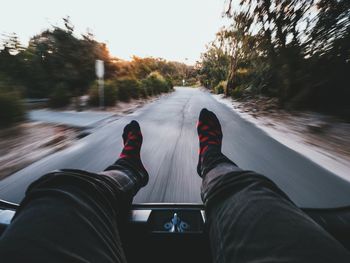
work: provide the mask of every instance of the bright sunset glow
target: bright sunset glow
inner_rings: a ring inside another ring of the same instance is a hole
[[[107,42],[112,55],[128,60],[132,55],[160,57],[170,60],[174,60],[192,64],[198,60],[201,52],[205,52],[205,44],[214,39],[216,31],[224,24],[221,16],[224,6],[224,0],[136,0],[132,1],[112,0],[87,1],[79,0],[71,1],[67,0],[55,1],[34,0],[30,1],[18,0],[15,7],[11,1],[3,2],[1,6],[0,25],[0,33],[17,33],[25,46],[32,36],[53,25],[63,26],[62,17],[70,16],[72,22],[75,27],[75,34],[86,33],[88,27],[92,31],[98,41]]]

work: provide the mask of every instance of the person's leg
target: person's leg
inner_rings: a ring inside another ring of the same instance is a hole
[[[125,127],[123,136],[124,142],[124,148],[118,160],[104,171],[99,174],[95,174],[77,170],[64,170],[51,173],[44,176],[32,184],[27,190],[26,195],[11,224],[0,239],[0,262],[113,262],[126,262],[119,235],[118,228],[119,222],[123,220],[134,196],[140,188],[148,182],[148,175],[142,164],[139,154],[142,142],[142,137],[139,125],[134,121]]]
[[[220,124],[215,114],[204,109],[200,115],[197,129],[200,141],[200,153],[198,167],[198,173],[203,179],[201,191],[203,201],[206,206],[207,223],[214,262],[350,262],[350,255],[348,251],[322,228],[299,209],[293,203],[272,181],[261,175],[248,171],[241,170],[221,152],[222,133]]]

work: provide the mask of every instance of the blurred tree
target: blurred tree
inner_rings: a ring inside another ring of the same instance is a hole
[[[306,46],[307,58],[306,62],[307,74],[306,79],[309,87],[305,87],[299,96],[294,99],[297,103],[302,104],[306,101],[315,109],[321,110],[334,113],[350,119],[350,108],[348,100],[350,96],[350,90],[349,86],[350,78],[350,1],[346,0],[318,0],[317,7],[318,12],[313,21],[315,25],[308,33],[308,40]]]
[[[196,82],[196,72],[193,66],[189,66],[183,63],[169,61],[159,58],[148,57],[144,58],[133,56],[131,61],[116,60],[114,64],[116,68],[115,75],[117,78],[124,77],[131,77],[139,79],[147,78],[150,73],[157,71],[166,78],[171,80],[176,85],[182,85],[182,80],[191,78],[192,82]]]
[[[21,57],[21,53],[24,49],[20,42],[15,32],[11,34],[3,34],[2,44],[2,48],[0,51],[0,73],[5,74],[11,78],[16,80],[18,83],[22,78],[21,74],[23,70],[22,60]]]
[[[96,41],[94,36],[90,30],[79,37],[75,35],[74,27],[69,17],[63,18],[64,27],[53,27],[33,36],[29,42],[28,47],[24,48],[20,43],[16,34],[4,35],[0,51],[0,73],[19,84],[11,86],[24,87],[17,91],[26,97],[35,98],[50,98],[50,105],[54,107],[64,106],[71,101],[71,97],[76,97],[88,93],[88,89],[92,86],[90,93],[96,95],[94,82],[96,78],[95,73],[95,60],[99,59],[104,61],[106,82],[111,93],[116,94],[121,90],[125,98],[136,98],[140,96],[147,96],[146,90],[140,86],[141,80],[148,79],[152,72],[159,72],[160,76],[155,79],[154,83],[158,85],[158,80],[165,81],[167,85],[172,87],[172,83],[180,84],[184,78],[191,78],[195,83],[195,72],[193,68],[182,63],[170,62],[160,58],[142,58],[134,56],[131,61],[124,61],[111,56],[106,44]],[[78,104],[78,99],[73,100]],[[119,91],[118,85],[122,87]]]
[[[349,83],[350,77],[350,1],[344,0],[241,0],[238,8],[233,8],[232,0],[230,0],[226,15],[233,22],[218,33],[216,40],[216,46],[230,57],[229,72],[227,78],[227,93],[243,96],[253,96],[262,94],[279,98],[281,105],[285,107],[310,108],[339,114],[350,117],[350,109],[346,100],[350,95]],[[208,49],[206,53],[202,55],[202,59],[200,71],[206,71],[208,67],[208,57],[212,57],[212,50]],[[208,74],[207,85],[214,88],[218,78],[213,74]],[[209,68],[218,68],[214,63]]]
[[[244,0],[240,2],[241,7],[240,10],[229,14],[233,19],[233,23],[230,31],[235,34],[231,37],[235,52],[232,57],[241,56],[241,59],[245,59],[252,50],[257,50],[253,56],[248,57],[248,61],[255,62],[258,57],[263,57],[265,61],[261,60],[260,62],[267,63],[269,72],[265,71],[262,77],[268,81],[267,86],[267,92],[273,94],[277,94],[281,101],[283,103],[297,92],[294,88],[298,86],[296,75],[301,65],[304,55],[301,43],[301,25],[306,22],[306,15],[313,5],[313,1],[297,0]],[[234,82],[234,72],[238,71],[237,64],[240,58],[236,58],[231,66],[231,74],[228,84],[230,88]],[[267,69],[264,65],[262,68]]]
[[[27,72],[28,82],[28,96],[46,97],[52,92],[52,88],[59,83],[65,83],[73,96],[77,96],[85,94],[91,82],[95,80],[95,60],[100,59],[106,61],[106,78],[113,76],[114,66],[110,61],[110,56],[107,48],[105,44],[95,41],[92,34],[88,33],[79,39],[74,36],[74,28],[67,17],[64,20],[66,28],[64,29],[57,27],[51,30],[46,30],[30,39],[28,48],[23,53]]]
[[[204,86],[208,88],[210,87],[212,88],[219,84],[219,82],[227,79],[228,76],[230,61],[229,53],[222,48],[217,46],[216,42],[212,42],[207,48],[206,52],[202,54],[198,72],[200,81]]]
[[[20,92],[19,92],[22,88],[12,79],[0,74],[0,128],[6,127],[12,125],[17,122],[23,120],[25,117],[25,112]]]

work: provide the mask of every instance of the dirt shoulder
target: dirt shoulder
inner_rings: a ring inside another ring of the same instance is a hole
[[[96,123],[96,128],[85,131],[84,127],[76,128],[70,126],[66,124],[57,124],[40,121],[27,121],[10,128],[0,130],[0,180],[53,153],[69,147],[77,140],[100,128],[106,123],[117,120],[122,116],[129,114],[146,104],[154,101],[165,95],[159,95],[161,96],[143,99],[132,100],[128,102],[118,102],[115,107],[108,107],[105,111],[101,111],[97,108],[89,108],[89,112],[108,112],[113,113],[110,117],[101,122]],[[72,118],[72,110],[66,117]]]
[[[1,179],[21,169],[35,161],[40,159],[50,154],[63,149],[71,145],[75,140],[78,131],[74,129],[61,125],[60,126],[35,122],[25,122],[14,127],[6,129],[0,131],[0,179]]]
[[[245,101],[236,101],[230,98],[225,98],[221,95],[213,95],[216,99],[230,107],[244,118],[258,127],[263,130],[272,137],[288,147],[300,153],[326,169],[349,181],[350,181],[350,123],[335,117],[313,112],[292,112],[283,110],[278,107],[276,100],[267,98],[252,99]]]

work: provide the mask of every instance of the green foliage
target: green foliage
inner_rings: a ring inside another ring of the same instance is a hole
[[[197,80],[197,73],[194,67],[182,63],[170,61],[166,61],[160,58],[153,58],[151,57],[141,58],[134,56],[131,62],[127,61],[119,60],[115,63],[117,69],[115,75],[117,78],[126,77],[132,77],[136,78],[140,80],[147,78],[149,74],[156,71],[160,73],[164,78],[169,79],[176,85],[182,85],[182,81],[183,79],[190,85],[194,84]]]
[[[0,126],[1,128],[9,126],[15,123],[24,119],[25,117],[25,112],[20,93],[18,90],[18,86],[9,79],[4,77],[5,76],[0,76]]]
[[[244,92],[245,92],[243,87],[241,86],[237,86],[236,88],[231,91],[231,95],[233,98],[237,98],[238,99],[243,97]]]
[[[218,33],[216,38],[202,58],[199,71],[202,84],[213,89],[220,81],[227,79],[227,93],[237,97],[252,96],[261,94],[278,98],[281,106],[291,108],[305,108],[338,114],[350,118],[349,102],[350,92],[349,86],[350,80],[350,19],[350,0],[317,0],[313,1],[297,0],[241,0],[237,8],[227,10],[227,17],[232,21],[231,25],[225,28]],[[228,61],[220,59],[220,54],[226,54]]]
[[[61,108],[69,105],[71,100],[71,94],[69,90],[67,85],[64,83],[61,83],[57,84],[54,90],[50,96],[49,99],[49,106],[52,108]]]
[[[173,81],[171,77],[166,77],[168,78],[165,78],[166,83],[167,87],[168,87],[167,92],[174,90],[174,85]],[[193,82],[188,83],[190,84]]]
[[[118,96],[117,86],[115,81],[106,81],[104,84],[104,105],[107,106],[114,106],[117,100]],[[94,106],[99,106],[100,104],[99,90],[99,86],[97,81],[95,81],[91,86],[89,90],[89,99],[88,101],[89,105]]]
[[[96,41],[91,33],[87,33],[80,38],[78,38],[73,34],[74,28],[66,17],[65,22],[65,28],[56,27],[46,30],[39,34],[32,37],[27,48],[21,47],[16,36],[10,36],[4,41],[3,48],[0,52],[0,71],[17,80],[26,87],[25,96],[30,97],[41,98],[50,96],[55,91],[55,87],[61,83],[65,83],[72,96],[78,96],[86,93],[91,83],[96,79],[95,72],[95,60],[98,59],[105,61],[105,78],[113,78],[116,68],[105,44]]]
[[[227,89],[227,81],[222,81],[214,88],[214,92],[217,94],[221,94],[225,93],[226,87]]]
[[[224,50],[220,48],[214,43],[212,44],[205,53],[202,54],[201,58],[201,62],[198,66],[199,68],[198,72],[200,81],[202,85],[208,88],[213,88],[219,84],[221,80],[222,81],[226,80],[228,76],[229,72],[230,58],[228,53]]]
[[[148,95],[159,95],[157,94],[168,92],[172,90],[172,84],[170,80],[166,80],[159,72],[152,72],[147,78],[142,81],[142,85],[143,87],[146,91]]]
[[[190,85],[197,81],[195,68],[182,63],[169,61],[159,58],[145,58],[133,57],[132,61],[124,61],[111,56],[106,45],[95,40],[93,35],[89,32],[78,38],[74,32],[74,27],[68,18],[64,18],[64,27],[52,27],[32,37],[27,48],[22,47],[16,34],[7,35],[0,45],[0,74],[16,80],[17,85],[16,92],[27,98],[50,98],[50,106],[54,108],[64,107],[69,104],[72,97],[77,97],[89,92],[91,105],[98,106],[98,96],[95,72],[95,60],[99,59],[104,61],[106,82],[105,89],[105,99],[107,106],[113,105],[117,99],[125,101],[136,98],[143,98],[172,90],[173,84],[182,85],[183,78]]]
[[[139,98],[140,94],[144,96],[146,96],[144,92],[141,88],[141,83],[135,78],[129,77],[125,77],[116,80],[116,83],[118,95],[118,99],[122,101],[128,101],[131,99],[135,99]]]
[[[23,104],[18,93],[16,92],[12,92],[0,91],[0,127],[5,127],[13,124],[24,119],[25,113]]]

